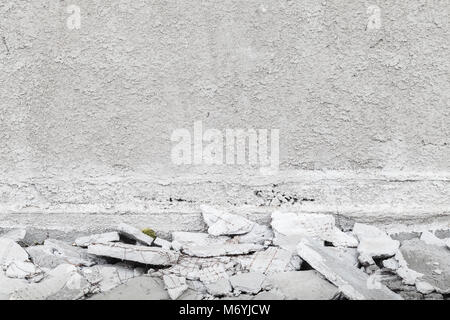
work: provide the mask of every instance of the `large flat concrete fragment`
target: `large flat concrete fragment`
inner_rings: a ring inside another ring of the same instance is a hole
[[[231,241],[231,238],[227,236],[213,236],[207,233],[191,232],[172,232],[172,240],[178,244],[181,248],[193,246],[203,246],[218,245],[228,243]]]
[[[73,265],[63,264],[50,271],[47,278],[37,283],[32,283],[16,291],[10,295],[10,300],[45,300],[49,299],[56,300],[68,300],[79,299],[89,292],[90,284],[82,276]]]
[[[88,253],[95,255],[109,257],[128,261],[132,261],[150,265],[172,265],[177,262],[179,255],[177,252],[157,247],[152,247],[131,245],[120,243],[110,243],[108,244],[93,244],[88,247]]]
[[[168,300],[169,296],[167,292],[164,288],[164,282],[160,279],[148,276],[141,276],[132,279],[123,284],[118,286],[111,290],[105,293],[98,294],[89,299],[96,300]]]
[[[51,269],[57,267],[58,265],[66,263],[81,266],[91,266],[96,263],[93,258],[89,256],[86,250],[66,244],[68,243],[53,239],[46,239],[43,245],[33,246],[26,249],[32,260],[38,266]]]
[[[284,295],[286,299],[295,300],[329,300],[333,299],[338,295],[339,291],[337,287],[326,280],[316,270],[307,270],[305,271],[297,271],[276,273],[268,277],[268,281],[272,286],[280,291]]]
[[[130,239],[132,239],[138,242],[146,245],[151,246],[154,240],[153,238],[145,234],[140,230],[139,229],[127,224],[123,223],[122,223],[118,225],[117,230],[119,233]]]
[[[333,216],[324,214],[310,214],[276,211],[272,213],[272,220],[271,224],[274,231],[282,235],[287,236],[317,237],[321,239],[325,239],[331,237],[332,234],[335,227],[335,221]]]
[[[25,261],[29,259],[27,252],[19,245],[13,240],[6,238],[0,238],[0,266],[9,264],[14,261]]]
[[[350,299],[359,300],[397,300],[402,298],[390,290],[379,282],[376,286],[372,286],[368,275],[359,269],[345,261],[340,259],[334,250],[327,250],[327,248],[316,242],[304,239],[298,244],[297,249],[299,256],[310,264],[312,268],[321,273],[327,279],[339,288],[344,295]]]
[[[405,241],[401,245],[400,250],[408,268],[423,275],[419,277],[420,281],[424,281],[435,287],[439,293],[450,293],[450,251],[444,247],[428,244],[423,241],[416,239]],[[439,273],[435,271],[439,269]]]
[[[201,205],[200,207],[205,223],[209,226],[208,233],[215,236],[226,235],[238,235],[245,234],[251,231],[255,223],[239,215],[231,214],[207,205]]]
[[[96,234],[92,235],[78,238],[75,241],[75,245],[79,246],[80,247],[86,248],[90,245],[96,243],[102,243],[115,242],[120,240],[119,234],[116,232],[110,232],[106,233]]]

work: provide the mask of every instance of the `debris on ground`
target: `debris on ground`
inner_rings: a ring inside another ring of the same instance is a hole
[[[264,225],[232,212],[205,205],[200,208],[206,227],[205,232],[175,231],[171,233],[123,223],[106,233],[75,235],[69,242],[43,235],[36,238],[25,228],[9,230],[0,235],[0,299],[95,299],[148,299],[209,300],[213,299],[236,300],[273,300],[290,299],[309,300],[352,299],[408,299],[441,300],[450,298],[450,241],[446,230],[434,230],[388,233],[379,226],[355,223],[352,229],[340,230],[333,215],[274,211],[270,224]]]

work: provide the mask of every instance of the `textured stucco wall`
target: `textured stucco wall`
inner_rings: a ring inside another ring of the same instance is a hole
[[[222,173],[229,176],[245,174],[247,168],[173,166],[170,161],[171,133],[176,128],[192,129],[194,122],[201,120],[206,128],[280,128],[281,170],[387,170],[417,172],[443,172],[445,176],[450,170],[449,45],[450,41],[449,14],[450,2],[446,0],[374,1],[208,0],[204,1],[92,0],[5,0],[0,3],[0,167],[2,201],[8,209],[16,200],[18,211],[31,206],[43,211],[54,201],[85,205],[109,192],[107,201],[120,201],[121,196],[132,197],[109,180],[113,175],[122,177]],[[70,30],[65,23],[70,14],[65,10],[70,3],[81,7],[81,29]],[[367,29],[368,18],[367,7],[377,5],[381,10],[381,29]],[[63,190],[72,179],[102,178],[101,189],[92,181],[68,191]],[[448,180],[439,176],[436,180],[447,181],[438,191],[428,188],[428,194],[439,194],[447,200]],[[445,207],[449,202],[437,201]],[[139,183],[133,190],[141,191]]]

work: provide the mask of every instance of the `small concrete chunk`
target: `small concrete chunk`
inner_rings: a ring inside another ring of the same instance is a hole
[[[75,245],[86,248],[90,245],[96,243],[105,243],[119,241],[120,239],[119,234],[116,232],[107,232],[109,233],[96,234],[84,237],[77,238],[75,241]]]
[[[330,300],[334,298],[338,295],[339,291],[337,287],[326,280],[315,270],[308,270],[306,271],[298,271],[278,273],[271,275],[268,279],[269,283],[275,288],[279,290],[287,299],[294,300]]]
[[[367,265],[374,264],[373,258],[388,258],[394,256],[397,252],[400,245],[399,241],[391,239],[389,235],[385,232],[377,227],[359,223],[356,223],[353,228],[353,232],[357,237],[360,241],[357,249],[360,254],[359,260],[363,265]]]
[[[158,237],[154,239],[153,245],[160,247],[164,248],[162,249],[170,250],[171,248],[171,242],[168,241],[164,239]]]
[[[264,242],[268,241],[272,241],[274,234],[272,230],[268,226],[257,224],[255,223],[251,231],[243,235],[240,235],[238,238],[239,243],[245,243],[264,244]]]
[[[425,281],[417,281],[415,285],[416,285],[416,287],[417,291],[423,294],[429,294],[435,291],[435,288],[430,284]]]
[[[122,235],[128,238],[136,241],[142,244],[146,245],[151,246],[154,240],[153,238],[145,234],[140,230],[139,229],[124,223],[122,223],[117,227],[117,231]]]
[[[179,254],[173,251],[155,247],[131,245],[120,243],[111,243],[107,244],[93,244],[88,247],[88,253],[93,255],[104,256],[123,260],[132,261],[152,265],[173,265],[178,260]]]
[[[249,232],[253,229],[255,223],[239,215],[231,214],[207,205],[201,205],[200,208],[202,212],[203,218],[205,222],[208,226],[208,233],[215,236],[226,235],[238,235],[245,234]]]
[[[0,238],[0,266],[4,265],[8,265],[14,261],[27,261],[29,257],[26,251],[19,245],[15,241],[8,238]]]
[[[186,278],[172,275],[164,275],[163,278],[164,283],[169,295],[172,300],[175,300],[179,298],[188,288],[188,286],[186,282]]]
[[[29,279],[42,273],[42,271],[33,264],[34,263],[23,261],[14,261],[5,266],[7,267],[6,268],[5,275],[11,278],[25,279]]]
[[[395,271],[396,270],[400,267],[398,261],[394,258],[388,258],[390,259],[383,260],[383,262],[382,263],[385,268]]]
[[[230,281],[233,288],[237,291],[246,293],[255,294],[261,291],[263,287],[266,277],[264,274],[257,272],[252,272],[248,273],[243,273],[234,275],[230,277]]]

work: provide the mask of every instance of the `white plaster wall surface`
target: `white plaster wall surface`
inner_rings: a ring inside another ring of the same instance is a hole
[[[373,211],[377,215],[391,211],[404,217],[413,212],[443,217],[449,213],[450,129],[449,87],[450,3],[446,0],[380,1],[290,1],[170,0],[166,1],[120,0],[105,1],[93,0],[21,0],[0,2],[0,192],[3,223],[20,222],[13,214],[64,213],[147,213],[154,205],[166,207],[176,202],[194,206],[201,201],[231,205],[261,205],[255,192],[261,189],[283,193],[292,192],[297,199],[312,199],[327,211],[368,206],[376,209],[349,209],[350,215]],[[280,129],[280,176],[261,178],[246,166],[176,166],[171,163],[171,133],[178,128],[192,129],[194,121],[202,121],[205,128],[253,128]],[[67,5],[80,6],[81,28],[72,30],[67,27]],[[381,24],[379,29],[367,28],[371,4],[380,8]],[[388,178],[381,172],[395,172]]]

